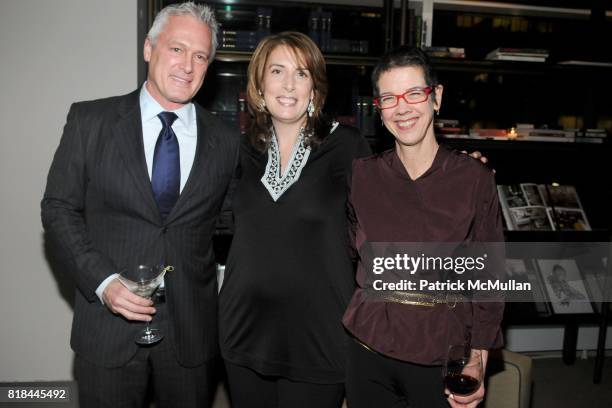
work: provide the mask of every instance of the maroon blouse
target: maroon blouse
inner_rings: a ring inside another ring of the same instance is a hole
[[[441,145],[430,168],[416,180],[411,180],[395,150],[354,161],[349,198],[349,214],[352,244],[357,253],[365,242],[503,242],[503,235],[499,204],[493,172],[479,162],[466,155]],[[502,302],[460,302],[453,309],[446,304],[437,304],[433,307],[410,305],[385,301],[374,301],[365,294],[366,271],[360,259],[356,276],[358,287],[343,318],[343,323],[352,335],[375,351],[400,360],[427,365],[437,365],[443,362],[449,344],[457,344],[465,338],[466,327],[471,327],[471,343],[474,348],[487,349],[501,347],[502,341],[500,326],[504,307]]]

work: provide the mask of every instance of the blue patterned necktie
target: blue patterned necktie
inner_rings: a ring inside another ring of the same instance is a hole
[[[155,146],[151,180],[153,193],[163,221],[167,218],[179,197],[180,191],[180,157],[178,141],[174,132],[171,127],[173,123],[177,118],[176,114],[172,112],[161,112],[158,116],[162,123],[162,129],[159,135]]]

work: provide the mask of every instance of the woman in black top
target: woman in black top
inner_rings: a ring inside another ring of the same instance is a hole
[[[233,407],[249,407],[337,407],[341,405],[344,391],[346,336],[340,320],[354,289],[354,272],[348,250],[346,214],[347,176],[353,159],[370,154],[368,143],[355,131],[326,120],[321,113],[327,93],[324,59],[316,45],[305,34],[286,32],[265,38],[256,49],[248,69],[247,99],[255,123],[241,147],[240,172],[232,198],[235,230],[219,301],[220,346],[227,370]]]

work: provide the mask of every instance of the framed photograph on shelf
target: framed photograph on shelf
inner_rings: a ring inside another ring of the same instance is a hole
[[[531,286],[531,291],[522,295],[520,298],[521,302],[526,303],[525,307],[519,308],[528,312],[533,312],[534,309],[541,316],[547,316],[551,314],[541,280],[539,278],[532,260],[506,258],[506,269],[507,279],[522,283],[529,283]],[[533,307],[528,304],[532,303]]]
[[[558,314],[576,314],[593,313],[593,309],[584,282],[584,280],[574,259],[538,259],[537,263],[550,303],[553,313]]]

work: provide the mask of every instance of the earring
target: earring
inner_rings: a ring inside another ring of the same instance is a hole
[[[308,117],[312,117],[312,116],[314,113],[315,109],[314,104],[311,98],[309,101],[309,103],[307,109],[307,113]]]
[[[261,91],[258,91],[260,98],[259,105],[259,109],[261,112],[265,112],[266,110],[266,104],[265,100]]]
[[[435,110],[436,117],[437,115],[438,117],[440,112],[438,108],[437,110]]]
[[[261,112],[265,112],[266,110],[266,105],[265,100],[263,94],[261,90],[257,90],[259,97],[260,95],[260,100],[258,106],[258,107]]]

